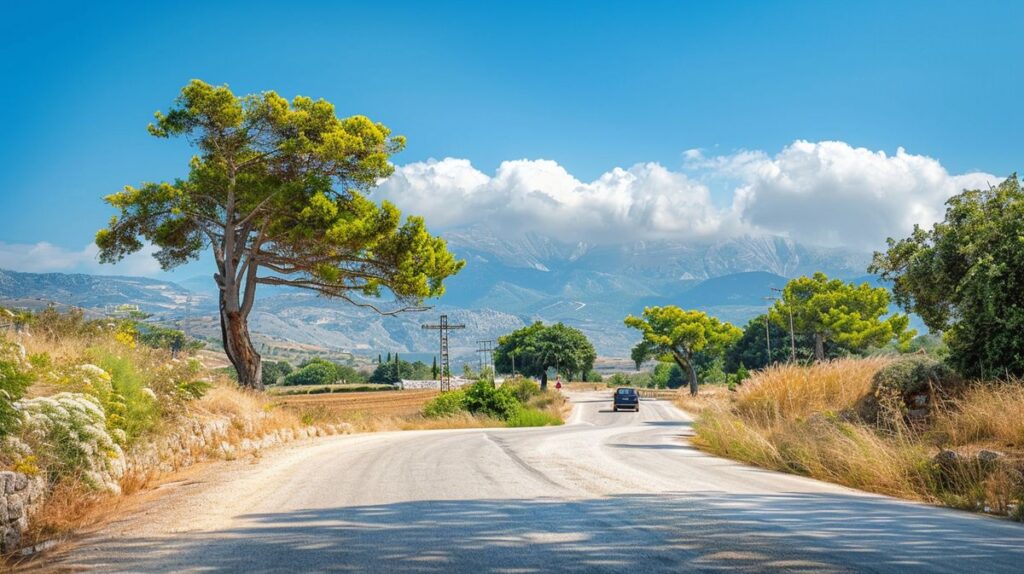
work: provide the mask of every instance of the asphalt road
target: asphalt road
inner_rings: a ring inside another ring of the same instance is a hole
[[[255,463],[240,461],[212,466],[193,480],[169,486],[167,495],[88,538],[61,558],[58,568],[108,572],[553,572],[807,571],[910,572],[1024,572],[1024,525],[879,497],[807,479],[752,468],[700,453],[687,445],[688,418],[665,401],[644,401],[639,413],[612,413],[609,393],[573,396],[577,406],[567,426],[554,428],[395,432],[323,439],[276,452]]]

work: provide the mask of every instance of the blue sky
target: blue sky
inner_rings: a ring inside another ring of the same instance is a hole
[[[165,108],[190,77],[230,85],[238,94],[271,89],[289,97],[298,94],[327,98],[344,114],[366,114],[410,138],[408,149],[394,160],[402,165],[449,157],[469,160],[474,169],[490,178],[505,160],[549,160],[585,184],[616,168],[651,162],[706,185],[712,203],[721,208],[736,203],[736,183],[754,171],[721,171],[751,149],[770,165],[796,141],[836,141],[893,157],[901,146],[908,154],[933,158],[950,176],[978,172],[1003,176],[1021,168],[1022,145],[1018,126],[1024,125],[1024,45],[1013,27],[1024,20],[1023,2],[505,2],[328,3],[190,2],[159,3],[41,2],[7,6],[0,27],[0,127],[0,241],[11,251],[47,241],[59,250],[81,251],[111,213],[99,198],[125,185],[183,175],[190,152],[184,143],[153,139],[144,130],[154,111]],[[784,234],[789,224],[765,211],[741,219]]]

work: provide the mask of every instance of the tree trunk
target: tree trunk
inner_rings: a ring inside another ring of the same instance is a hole
[[[695,370],[692,365],[692,362],[687,362],[686,367],[687,372],[689,380],[690,392],[691,396],[696,396],[698,393],[698,383],[697,376]]]
[[[685,358],[678,352],[672,352],[672,357],[680,368],[688,375],[690,391],[691,396],[696,396],[698,393],[698,383],[697,376],[690,357]]]
[[[241,311],[232,311],[227,309],[225,303],[225,294],[221,292],[221,325],[224,350],[237,372],[239,385],[245,388],[263,391],[261,357],[252,343],[248,330],[247,319]]]
[[[547,375],[547,368],[544,368],[542,372],[541,379],[541,389],[546,391],[547,387],[548,378]]]
[[[815,359],[819,362],[824,361],[825,357],[824,346],[825,338],[823,334],[819,333],[814,333],[815,347]]]

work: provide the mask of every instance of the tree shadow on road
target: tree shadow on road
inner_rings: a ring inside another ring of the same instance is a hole
[[[593,499],[435,500],[239,516],[234,527],[219,531],[176,534],[172,537],[91,540],[82,545],[99,549],[85,554],[75,565],[107,571],[158,572],[184,571],[265,573],[306,571],[353,572],[533,572],[826,571],[883,571],[1018,572],[1024,561],[1024,529],[1019,525],[869,496],[828,494],[738,495],[709,492],[659,495],[627,495]]]

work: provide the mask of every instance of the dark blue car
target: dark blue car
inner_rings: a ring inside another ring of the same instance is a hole
[[[627,387],[617,388],[614,394],[613,405],[613,411],[627,410],[639,411],[639,396],[636,389]]]

